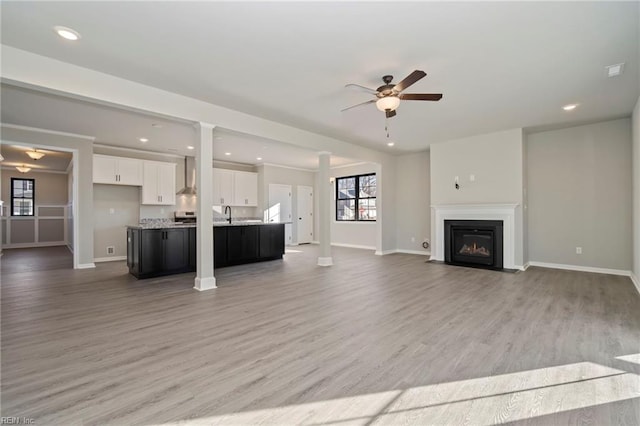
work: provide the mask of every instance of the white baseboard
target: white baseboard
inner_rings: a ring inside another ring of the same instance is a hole
[[[199,291],[204,291],[217,288],[216,283],[216,278],[214,277],[208,277],[204,278],[196,277],[194,280],[194,286],[193,288]]]
[[[631,270],[630,277],[638,293],[640,293],[640,279],[635,275],[636,274],[632,271]]]
[[[380,255],[380,256],[392,254],[397,252],[397,249],[390,249],[392,250],[377,251],[376,250],[375,255]]]
[[[84,264],[78,264],[76,269],[88,269],[95,268],[95,263],[88,263]]]
[[[319,241],[315,240],[310,242],[312,243],[310,244],[314,244],[319,245],[320,243]]]
[[[125,256],[111,256],[113,257],[108,257],[94,258],[94,263],[107,262],[116,261],[120,261],[125,260],[128,258]]]
[[[526,271],[529,267],[530,265],[531,267],[530,262],[525,263],[527,264],[521,265],[516,265],[516,268],[522,271]]]
[[[560,264],[541,262],[534,261],[530,261],[529,264],[531,266],[543,267],[547,268],[568,270],[575,271],[588,272],[606,274],[624,276],[630,276],[632,271],[624,270],[593,267],[576,265]]]
[[[362,249],[369,250],[373,250],[377,249],[373,246],[359,245],[350,244],[336,243],[331,243],[331,246],[343,247],[350,248]]]
[[[424,250],[425,251],[415,250],[410,250],[400,249],[396,249],[395,252],[397,253],[412,254],[419,255],[430,256],[432,252],[428,251]]]
[[[5,249],[29,248],[47,247],[60,246],[67,246],[67,242],[61,241],[59,242],[51,242],[29,243],[2,244],[2,248]]]

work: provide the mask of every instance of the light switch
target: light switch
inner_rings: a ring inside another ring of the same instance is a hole
[[[115,213],[115,209],[114,208],[110,208],[109,211],[110,214],[114,214]]]
[[[474,174],[470,174],[469,176],[469,180],[472,182],[476,181],[475,180],[475,176]]]

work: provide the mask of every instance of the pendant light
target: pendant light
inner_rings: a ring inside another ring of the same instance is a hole
[[[45,156],[46,155],[42,152],[35,149],[32,151],[26,151],[26,153],[30,158],[34,160],[38,160]]]
[[[31,169],[31,168],[24,165],[24,164],[21,166],[16,166],[16,169],[21,173],[26,173],[30,171]]]

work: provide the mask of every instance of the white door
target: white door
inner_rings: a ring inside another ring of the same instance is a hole
[[[291,231],[292,213],[292,199],[291,186],[289,185],[275,184],[269,184],[269,190],[268,207],[264,213],[264,222],[280,222],[285,223],[285,244],[291,244],[292,242]]]
[[[313,188],[308,186],[297,186],[297,236],[298,244],[303,244],[310,243],[313,239]]]

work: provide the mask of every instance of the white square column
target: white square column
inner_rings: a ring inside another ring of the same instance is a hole
[[[216,280],[214,276],[214,253],[213,224],[213,194],[212,190],[213,176],[213,133],[214,125],[200,122],[197,126],[200,139],[196,146],[196,177],[197,199],[197,225],[196,236],[197,268],[194,289],[202,291],[216,288]]]

